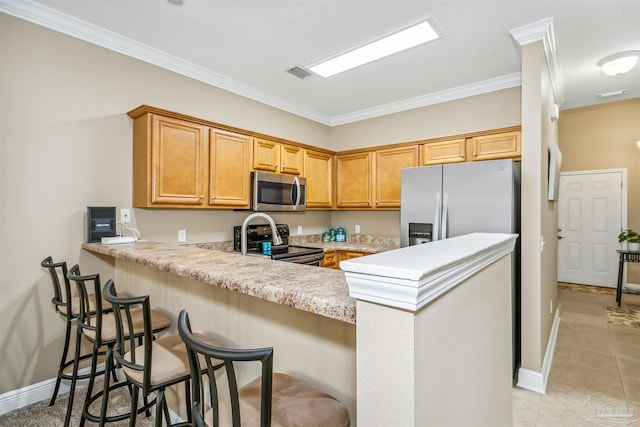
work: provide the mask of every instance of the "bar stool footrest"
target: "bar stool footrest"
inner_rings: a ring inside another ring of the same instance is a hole
[[[88,399],[83,408],[83,416],[85,419],[95,423],[100,423],[100,417],[90,413],[89,409],[96,400],[101,399],[105,391],[104,389],[97,392]],[[125,413],[116,415],[107,416],[104,421],[105,423],[125,420],[131,418],[131,411]],[[151,409],[156,402],[156,397],[154,399],[136,410],[136,416]],[[110,386],[108,390],[109,393],[124,386],[128,386],[130,385],[127,381],[123,381]]]

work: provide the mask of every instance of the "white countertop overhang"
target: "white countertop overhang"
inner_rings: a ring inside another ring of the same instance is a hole
[[[434,299],[457,285],[470,276],[499,259],[509,254],[514,250],[517,234],[487,233],[474,233],[437,241],[426,244],[412,246],[340,262],[340,268],[344,270],[351,297],[357,299],[402,309],[416,311]]]

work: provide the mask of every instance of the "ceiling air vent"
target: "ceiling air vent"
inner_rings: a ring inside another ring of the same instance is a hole
[[[310,76],[312,74],[301,68],[296,66],[287,70],[287,72],[301,79],[303,79]]]

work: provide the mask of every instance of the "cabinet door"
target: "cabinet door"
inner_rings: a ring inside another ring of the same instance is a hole
[[[498,134],[469,138],[468,145],[469,161],[486,160],[508,158],[519,158],[521,155],[521,139],[520,132],[509,132]]]
[[[280,155],[280,144],[272,141],[256,138],[254,138],[253,145],[253,169],[275,173],[279,171]]]
[[[372,157],[371,152],[362,152],[359,153],[336,155],[336,161],[337,208],[371,208],[371,195]]]
[[[322,208],[329,209],[333,207],[333,155],[309,150],[305,150],[304,170],[306,171],[306,186],[307,208]]]
[[[151,204],[180,205],[203,205],[205,197],[204,190],[206,169],[205,164],[205,150],[207,138],[207,127],[176,119],[153,115],[152,120],[151,141]]]
[[[422,144],[422,152],[421,165],[427,165],[464,162],[466,161],[465,155],[466,143],[466,139],[457,139],[452,140]]]
[[[210,133],[209,162],[209,205],[219,207],[249,208],[250,174],[249,166],[250,137],[244,135],[211,129]]]
[[[281,173],[295,175],[303,175],[304,153],[305,150],[300,147],[290,145],[282,144],[280,156],[282,165],[279,170]]]
[[[331,251],[329,252],[325,252],[323,256],[323,266],[327,268],[338,269],[338,259],[337,252],[335,251]]]
[[[396,148],[376,151],[376,195],[375,208],[400,208],[401,190],[401,172],[402,168],[418,166],[418,146],[410,146],[406,147]]]

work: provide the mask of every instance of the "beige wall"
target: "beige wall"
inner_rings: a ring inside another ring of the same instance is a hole
[[[330,148],[336,151],[412,141],[517,125],[520,125],[520,88],[518,87],[421,108],[339,126],[332,129]]]
[[[356,325],[357,360],[358,418],[360,425],[370,427],[443,426],[511,426],[512,411],[511,328],[510,292],[511,256],[505,256],[464,280],[415,312],[358,300],[358,317],[366,320],[365,326]]]
[[[1,214],[0,287],[0,394],[54,377],[62,348],[64,323],[52,310],[50,280],[38,264],[48,255],[71,264],[80,263],[84,273],[99,272],[107,278],[113,276],[113,262],[82,252],[80,246],[84,238],[84,218],[87,205],[114,205],[119,208],[131,206],[131,156],[132,122],[125,113],[143,103],[318,146],[329,145],[330,128],[189,79],[136,60],[0,13],[0,47],[2,86]],[[189,240],[231,240],[232,226],[238,224],[247,213],[224,211],[153,211],[134,209],[133,216],[145,238],[176,242],[179,227],[187,230]],[[292,217],[285,215],[275,217],[294,225],[303,225],[308,231],[326,229],[330,224],[330,213],[322,212]]]
[[[627,227],[640,231],[640,149],[635,143],[640,140],[640,98],[601,105],[562,111],[559,122],[559,146],[563,154],[562,171],[573,171],[627,168]],[[640,283],[640,265],[628,264],[629,275],[628,280],[633,283]]]
[[[548,151],[549,146],[557,142],[557,123],[550,120],[550,106],[556,102],[551,89],[551,83],[543,53],[542,42],[536,42],[522,47],[522,132],[521,243],[522,263],[521,267],[522,283],[522,350],[521,367],[531,371],[541,372],[557,304],[557,203],[547,201]],[[545,243],[541,252],[541,238]]]

